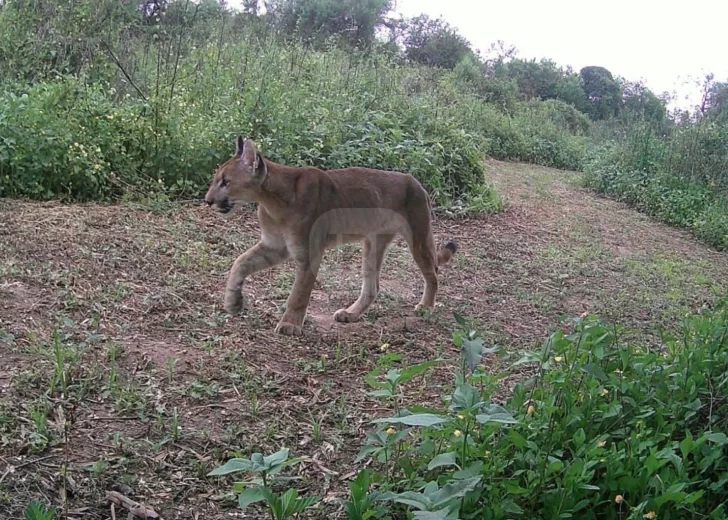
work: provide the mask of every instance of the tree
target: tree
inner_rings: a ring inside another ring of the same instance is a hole
[[[600,120],[609,118],[617,115],[621,101],[621,94],[619,85],[610,72],[606,68],[598,66],[588,66],[581,69],[580,74],[584,87],[584,91],[588,101],[588,113],[593,120]]]
[[[382,24],[384,16],[391,10],[392,0],[274,0],[265,4],[270,18],[283,34],[295,36],[308,44],[317,44],[332,36],[353,47],[368,47],[373,43],[376,29]]]
[[[459,62],[468,54],[472,52],[469,42],[445,21],[440,18],[433,20],[424,14],[406,21],[404,38],[405,54],[408,59],[414,62],[430,66],[441,67],[447,69],[454,69]]]
[[[662,100],[657,96],[640,81],[634,82],[624,80],[621,85],[622,97],[622,111],[623,117],[629,117],[646,121],[654,125],[661,125],[665,122],[667,113],[666,108]]]

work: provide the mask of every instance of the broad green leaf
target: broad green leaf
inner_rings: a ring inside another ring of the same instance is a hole
[[[448,520],[452,516],[450,508],[446,508],[435,511],[414,511],[413,514],[414,518],[421,520]],[[458,518],[455,516],[451,518]]]
[[[573,438],[575,445],[578,449],[580,447],[584,444],[586,437],[586,436],[585,432],[583,428],[580,428],[574,433]]]
[[[472,385],[465,383],[458,385],[451,398],[450,409],[456,412],[459,412],[466,409],[471,409],[481,403],[480,394]]]
[[[517,421],[506,409],[499,405],[490,404],[483,409],[483,413],[476,416],[476,419],[479,423],[484,424],[490,422],[505,424],[516,424]]]
[[[508,433],[508,437],[515,446],[520,449],[524,448],[527,444],[527,440],[518,432],[514,429],[511,429]]]
[[[376,419],[371,422],[376,423],[404,424],[411,426],[432,426],[445,423],[451,420],[447,417],[430,414],[414,414],[409,416],[399,417],[393,417]]]
[[[608,378],[602,367],[597,364],[588,363],[582,367],[581,370],[586,373],[594,377],[600,381],[604,381],[608,380]]]
[[[523,514],[525,512],[511,499],[507,499],[502,501],[500,505],[504,512],[519,515]]]
[[[239,495],[238,500],[240,509],[244,510],[251,504],[264,500],[265,498],[262,488],[258,487],[248,488],[242,491]]]
[[[394,395],[390,389],[381,389],[373,391],[367,392],[367,395],[374,397],[390,397],[394,396]]]
[[[442,505],[453,498],[461,497],[474,490],[483,477],[481,476],[448,483],[436,492],[429,496],[430,499],[435,506]]]
[[[692,435],[689,430],[686,433],[686,437],[679,443],[679,447],[684,460],[692,450],[694,443]]]
[[[484,463],[480,460],[474,462],[470,465],[462,470],[455,471],[452,476],[457,479],[467,479],[479,475],[481,471]]]
[[[402,370],[398,380],[398,384],[404,383],[408,381],[414,377],[414,376],[424,372],[431,367],[435,366],[441,363],[442,360],[438,359],[428,361],[414,365],[408,367]]]
[[[439,467],[457,465],[456,460],[456,452],[448,452],[446,453],[442,453],[433,458],[428,465],[428,471]]]
[[[723,445],[728,444],[728,438],[725,433],[720,432],[707,434],[703,436],[707,441],[713,442],[722,446]]]
[[[423,511],[429,510],[433,505],[430,499],[421,493],[413,492],[410,491],[397,494],[390,499],[395,502],[411,506]]]
[[[251,460],[243,458],[233,458],[223,465],[210,471],[206,476],[219,476],[242,471],[250,471],[254,468]]]
[[[466,364],[471,371],[473,371],[480,361],[484,353],[483,340],[478,338],[472,340],[466,339],[463,341],[462,350],[463,357]]]

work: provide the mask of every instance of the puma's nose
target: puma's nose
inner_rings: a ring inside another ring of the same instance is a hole
[[[213,202],[212,200],[205,198],[205,202],[208,206],[212,206]]]

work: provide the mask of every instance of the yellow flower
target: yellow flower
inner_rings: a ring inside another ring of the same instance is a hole
[[[602,448],[603,447],[606,445],[606,441],[603,440],[598,442],[598,447]]]
[[[614,499],[615,503],[620,504],[622,503],[624,499],[622,495],[616,495]]]
[[[535,409],[536,408],[532,405],[530,405],[527,410],[527,414],[529,415],[534,413]]]
[[[646,514],[642,516],[645,516],[643,517],[651,520],[656,518],[657,515],[656,514],[654,511],[650,511]]]
[[[465,417],[461,414],[458,414],[457,417],[458,419],[463,420],[464,418]]]
[[[609,393],[609,391],[605,388],[603,388],[600,393],[601,396],[607,396]]]
[[[554,359],[555,362],[558,363],[562,362],[563,361],[563,357],[561,356],[556,356]]]
[[[386,432],[389,436],[390,435],[394,434],[396,430],[392,427],[391,427],[386,430]]]
[[[462,434],[463,433],[459,430],[454,430],[453,433],[454,436],[457,437],[461,436]]]
[[[380,348],[381,351],[385,351],[389,348],[389,344],[387,343],[385,343],[381,345]]]

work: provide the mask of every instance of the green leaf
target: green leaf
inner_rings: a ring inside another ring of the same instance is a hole
[[[431,470],[439,467],[446,466],[457,465],[456,460],[456,452],[448,452],[446,453],[442,453],[433,458],[427,466],[428,470]]]
[[[490,422],[505,424],[515,424],[518,422],[504,407],[497,405],[491,404],[483,409],[483,413],[476,416],[476,419],[479,423],[484,424]]]
[[[415,414],[402,417],[392,417],[376,419],[371,422],[376,423],[403,424],[411,426],[432,426],[445,423],[450,421],[450,418],[433,414]]]
[[[720,432],[712,433],[703,435],[703,438],[711,442],[713,442],[722,446],[728,443],[728,438],[725,433]]]
[[[500,505],[504,512],[519,515],[523,514],[525,512],[511,499],[507,499],[502,501]]]
[[[471,340],[465,339],[461,348],[464,360],[469,369],[473,371],[480,361],[484,353],[483,340],[479,338]]]
[[[580,489],[596,491],[600,491],[602,489],[597,486],[589,484],[581,484],[579,487]]]
[[[413,492],[406,492],[400,493],[392,497],[392,501],[413,507],[423,511],[430,509],[433,502],[421,493]]]
[[[408,367],[401,371],[401,373],[399,377],[398,384],[404,383],[410,380],[416,375],[420,374],[424,372],[428,369],[441,363],[443,361],[439,359],[428,361],[414,365]]]
[[[520,449],[524,448],[526,446],[527,442],[526,438],[524,437],[518,432],[514,429],[511,429],[508,433],[508,437],[515,446]]]
[[[367,396],[368,395],[372,397],[391,397],[394,395],[390,389],[381,389],[379,390],[378,390],[367,392]]]
[[[258,487],[248,488],[243,491],[239,494],[238,501],[240,509],[243,510],[247,508],[250,504],[258,502],[264,500],[265,498],[262,488]]]
[[[447,520],[451,515],[450,508],[446,508],[435,511],[414,511],[413,514],[414,518],[421,520]]]
[[[453,498],[459,498],[474,490],[483,477],[481,476],[448,483],[429,497],[434,506],[442,505]]]
[[[210,471],[206,476],[219,476],[242,471],[251,471],[253,467],[251,460],[243,458],[233,458],[223,465]]]
[[[463,383],[458,386],[452,396],[451,400],[450,409],[456,412],[468,409],[472,409],[482,402],[480,398],[480,393],[471,385],[467,383]]]
[[[585,432],[583,428],[580,428],[574,433],[573,438],[576,447],[578,448],[582,446],[585,442],[586,436]]]
[[[679,447],[684,460],[692,450],[694,443],[692,435],[689,430],[686,433],[686,437],[679,443]]]
[[[43,503],[37,500],[33,500],[28,503],[24,512],[24,520],[52,520],[55,515],[55,509],[51,508],[47,509]]]
[[[588,363],[581,368],[582,371],[589,375],[590,375],[603,382],[608,380],[608,378],[602,367],[596,364]]]

